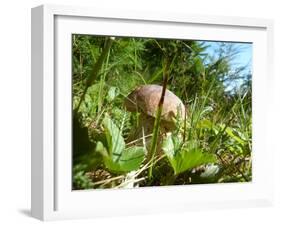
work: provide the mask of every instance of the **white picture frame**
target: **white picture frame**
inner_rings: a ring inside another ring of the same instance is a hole
[[[42,220],[49,220],[94,217],[181,211],[211,208],[248,207],[270,205],[273,201],[273,178],[268,177],[269,173],[273,168],[273,152],[270,148],[270,140],[267,136],[267,120],[269,116],[270,104],[267,100],[272,96],[271,88],[273,84],[272,64],[273,58],[273,24],[271,20],[247,18],[194,15],[186,15],[174,13],[165,13],[118,11],[112,9],[106,10],[78,7],[50,5],[44,5],[32,9],[32,178],[32,191],[31,210],[32,216]],[[64,135],[66,131],[71,131],[71,48],[70,37],[72,33],[109,35],[118,36],[181,38],[203,40],[244,41],[253,42],[253,161],[253,181],[249,183],[214,184],[206,185],[184,186],[156,187],[135,189],[76,191],[71,191],[71,137]]]

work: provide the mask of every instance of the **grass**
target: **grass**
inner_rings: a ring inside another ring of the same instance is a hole
[[[251,160],[252,146],[251,139],[252,135],[251,84],[251,77],[242,70],[233,70],[227,54],[234,56],[231,52],[217,54],[222,57],[206,56],[206,48],[203,41],[163,40],[135,38],[113,38],[82,35],[73,35],[73,109],[74,113],[73,124],[73,189],[120,188],[186,184],[237,182],[244,182],[251,181],[252,175]],[[141,127],[142,137],[131,139],[139,126],[139,114],[126,111],[124,101],[129,93],[139,86],[145,84],[158,84],[164,87],[154,123],[152,134],[146,134]],[[184,118],[174,118],[176,129],[169,133],[161,131],[160,126],[162,109],[166,87],[173,92],[185,103],[187,110]],[[235,83],[236,75],[240,85],[239,89],[230,91],[223,81],[231,81]]]

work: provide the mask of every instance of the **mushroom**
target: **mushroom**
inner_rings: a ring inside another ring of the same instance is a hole
[[[140,112],[140,118],[138,127],[133,136],[128,140],[138,139],[142,137],[151,134],[153,130],[154,122],[157,112],[157,110],[163,87],[159,85],[144,85],[137,88],[128,95],[125,101],[125,106],[128,111],[133,112]],[[175,121],[178,118],[183,119],[185,115],[185,107],[180,98],[170,91],[166,89],[162,111],[161,118],[160,131],[166,133],[175,129],[176,128]]]

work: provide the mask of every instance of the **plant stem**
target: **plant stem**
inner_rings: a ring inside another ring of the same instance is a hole
[[[161,117],[163,106],[168,79],[169,75],[168,77],[169,58],[167,57],[165,57],[165,62],[163,76],[164,77],[163,82],[163,86],[160,100],[159,100],[156,117],[154,124],[152,142],[151,151],[151,155],[150,159],[152,162],[152,163],[149,169],[149,173],[148,178],[151,179],[152,177],[152,171],[154,163],[154,158],[156,153],[158,140],[158,136],[159,134]]]

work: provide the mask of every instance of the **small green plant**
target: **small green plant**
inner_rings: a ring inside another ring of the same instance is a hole
[[[145,148],[138,146],[134,146],[126,148],[124,139],[122,136],[121,132],[118,128],[106,114],[102,124],[103,125],[106,138],[106,143],[105,145],[99,141],[98,141],[96,149],[103,157],[104,163],[108,170],[114,173],[126,173],[138,169],[143,161],[145,156]]]
[[[85,174],[87,166],[88,165],[78,164],[73,167],[73,185],[74,189],[88,189],[93,187],[93,183],[90,178],[86,175]]]
[[[186,171],[205,164],[211,163],[215,163],[217,162],[216,157],[215,155],[201,151],[197,145],[196,142],[192,141],[188,141],[184,143],[180,139],[179,137],[169,134],[165,139],[163,143],[163,147],[162,148],[168,159],[174,171],[174,174],[177,175]]]
[[[234,43],[216,42],[219,47],[216,51],[207,51],[212,42],[191,40],[176,40],[145,38],[106,37],[74,34],[72,39],[73,105],[73,189],[108,188],[123,188],[167,185],[236,182],[246,182],[252,180],[252,115],[251,70],[243,65],[238,67],[233,64],[232,59],[241,52]],[[157,85],[163,87],[160,101],[151,101],[145,98],[140,98],[138,111],[129,111],[123,103],[129,94],[143,85]],[[177,96],[186,108],[184,120],[177,117],[175,121],[175,127],[172,131],[164,122],[165,106],[165,88]],[[158,111],[149,112],[143,117],[142,113],[152,110],[140,102],[149,102],[157,107]],[[242,44],[247,47],[252,44]]]

